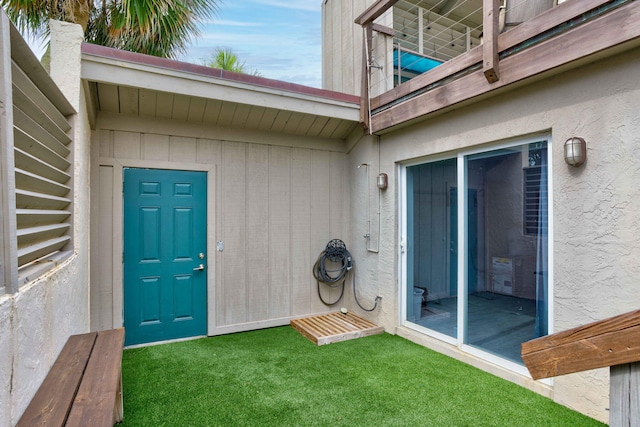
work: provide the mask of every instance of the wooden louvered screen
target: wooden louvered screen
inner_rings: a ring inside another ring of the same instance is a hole
[[[16,207],[18,268],[38,259],[66,249],[71,239],[71,210],[71,187],[70,136],[71,126],[66,118],[14,61],[12,66],[15,170],[15,191]]]

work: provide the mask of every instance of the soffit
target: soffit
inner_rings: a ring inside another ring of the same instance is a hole
[[[253,76],[241,75],[189,64],[91,45],[84,44],[82,52],[82,77],[89,91],[88,96],[96,113],[100,112],[166,120],[170,120],[240,129],[254,130],[333,139],[345,139],[358,126],[359,118],[358,97]]]

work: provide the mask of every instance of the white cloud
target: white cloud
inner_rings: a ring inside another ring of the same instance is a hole
[[[192,43],[183,59],[189,62],[202,63],[203,59],[210,57],[216,48],[231,48],[249,69],[256,70],[265,77],[317,87],[321,87],[321,37],[320,0],[247,0],[242,2],[231,2],[223,4],[218,15],[220,20],[214,19],[202,28],[200,37]]]
[[[261,3],[270,6],[291,9],[313,12],[320,12],[321,7],[319,1],[299,0],[280,1],[278,0],[256,0],[256,3]]]
[[[209,20],[202,23],[209,24],[218,26],[239,27],[260,27],[265,25],[259,22],[233,21],[235,20],[221,20],[215,19],[213,20]]]

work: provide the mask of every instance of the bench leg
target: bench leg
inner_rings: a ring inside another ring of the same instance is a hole
[[[114,409],[114,423],[119,423],[123,421],[123,405],[122,382],[122,375],[121,375],[116,395],[116,399]]]
[[[640,362],[634,362],[610,367],[610,418],[609,422],[611,427],[636,427],[640,426]]]

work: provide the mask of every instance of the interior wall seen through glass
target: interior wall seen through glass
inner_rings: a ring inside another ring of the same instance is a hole
[[[456,158],[407,168],[408,279],[407,284],[407,320],[454,338],[460,336],[464,343],[520,364],[520,346],[522,342],[547,334],[548,306],[547,247],[548,215],[547,156],[545,141],[537,143],[487,152],[465,157],[465,183],[457,183]],[[464,215],[465,229],[463,255],[466,268],[462,285],[458,283],[458,215]],[[458,190],[463,185],[466,196],[464,212],[458,209]],[[464,309],[463,324],[458,324],[458,301],[461,297]]]
[[[457,219],[456,178],[457,174],[456,159],[450,159],[407,168],[408,206],[408,244],[407,319],[451,337],[457,337]]]

